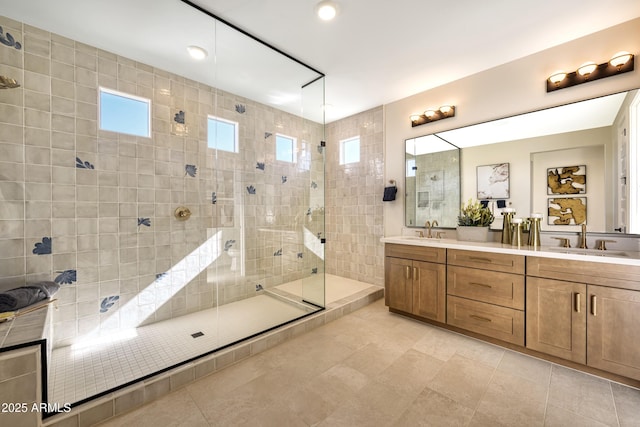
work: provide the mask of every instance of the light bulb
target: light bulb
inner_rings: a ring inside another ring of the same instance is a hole
[[[584,77],[588,77],[597,67],[597,65],[593,62],[586,62],[579,67],[577,71],[580,75]]]
[[[631,53],[624,51],[620,51],[613,55],[613,56],[609,62],[612,66],[616,67],[619,69],[629,61],[631,57]]]
[[[425,116],[430,119],[434,117],[436,114],[437,113],[433,110],[426,110],[424,113]]]
[[[316,7],[316,12],[319,18],[323,20],[328,21],[334,19],[337,14],[337,8],[336,4],[331,1],[321,1]]]
[[[188,46],[187,49],[189,53],[192,58],[197,60],[201,60],[207,57],[208,54],[206,50],[198,46],[197,46],[191,45],[193,46]]]
[[[557,85],[563,80],[565,79],[566,75],[567,74],[563,71],[556,71],[549,77],[549,81],[554,84]]]

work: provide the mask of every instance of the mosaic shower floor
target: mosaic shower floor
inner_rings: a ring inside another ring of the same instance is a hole
[[[54,349],[49,364],[49,402],[62,403],[74,403],[111,389],[118,387],[145,376],[281,324],[309,313],[310,309],[267,294],[261,295],[221,306],[216,309],[205,310],[172,319],[133,329],[128,333],[119,332],[116,336],[81,346],[68,346]],[[372,285],[328,275],[325,296],[327,304],[366,289]],[[275,287],[280,291],[303,297],[301,282],[293,282]],[[311,287],[316,294],[323,283],[319,282]],[[194,338],[192,334],[200,335]]]

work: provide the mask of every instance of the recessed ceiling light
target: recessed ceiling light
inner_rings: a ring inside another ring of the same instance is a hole
[[[337,5],[333,2],[329,0],[324,0],[317,4],[316,8],[316,12],[319,18],[323,20],[328,21],[334,19],[337,14],[338,8],[337,10]]]
[[[189,53],[192,58],[197,60],[201,60],[207,57],[208,54],[206,50],[198,46],[197,46],[191,45],[193,46],[188,46],[187,49]]]

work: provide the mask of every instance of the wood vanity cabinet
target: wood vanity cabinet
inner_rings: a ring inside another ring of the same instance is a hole
[[[634,266],[527,257],[527,296],[526,300],[527,326],[527,347],[539,351],[630,378],[640,380],[640,267]]]
[[[442,248],[389,244],[385,244],[385,304],[392,309],[412,314],[424,318],[444,323],[446,319],[445,303],[446,299],[446,250]]]
[[[507,254],[450,249],[447,253],[447,324],[512,343],[524,346],[525,340],[524,285],[524,256]]]
[[[538,351],[582,364],[586,364],[586,284],[577,283],[533,277],[527,277],[526,316],[526,347]]]

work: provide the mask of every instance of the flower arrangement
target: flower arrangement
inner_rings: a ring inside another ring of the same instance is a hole
[[[483,207],[481,203],[477,200],[474,202],[471,198],[467,203],[462,205],[460,214],[458,217],[458,226],[466,226],[487,227],[494,221],[494,215],[488,207]]]

